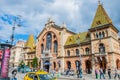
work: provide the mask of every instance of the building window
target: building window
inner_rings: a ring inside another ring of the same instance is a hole
[[[55,39],[54,44],[54,52],[57,53],[58,51],[58,43]]]
[[[52,37],[51,33],[48,33],[46,37],[46,49],[49,50],[51,49],[52,43]]]
[[[67,51],[67,56],[70,56],[70,50]]]
[[[76,56],[79,56],[79,49],[76,49]]]
[[[103,30],[102,34],[102,38],[105,37],[105,34]]]
[[[96,33],[96,38],[99,38],[98,33]]]
[[[89,48],[86,48],[85,50],[87,55],[88,54],[89,54],[90,51]]]
[[[102,38],[102,35],[100,31],[99,34],[99,38]]]
[[[99,21],[96,22],[97,26],[98,25],[102,23]]]
[[[41,54],[42,54],[44,49],[44,45],[42,43],[41,45]]]
[[[99,52],[101,53],[105,53],[105,47],[103,43],[102,43],[100,44],[99,45]]]

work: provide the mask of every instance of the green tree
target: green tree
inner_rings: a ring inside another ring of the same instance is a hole
[[[19,65],[20,68],[24,68],[25,64],[23,60],[22,60]]]
[[[36,57],[32,60],[32,64],[33,68],[37,68],[38,64],[38,58]]]

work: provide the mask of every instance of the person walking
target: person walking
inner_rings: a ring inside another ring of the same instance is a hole
[[[97,80],[98,78],[98,71],[99,70],[95,69],[95,74]]]
[[[17,70],[15,68],[12,72],[12,79],[10,80],[17,80],[17,78],[15,77],[17,73]]]
[[[112,69],[108,68],[108,74],[110,80],[111,78],[111,70]]]
[[[105,79],[104,72],[103,74],[103,69],[101,67],[99,71],[100,71],[100,80],[102,76],[104,80]]]
[[[117,68],[115,68],[115,74],[114,79],[116,79],[117,75],[120,80],[120,77],[119,72]]]

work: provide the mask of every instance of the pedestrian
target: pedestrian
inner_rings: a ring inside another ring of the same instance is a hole
[[[12,80],[17,80],[17,78],[15,77],[17,73],[17,70],[15,68],[12,72]]]
[[[76,74],[77,72],[77,78],[79,78],[79,70],[77,70]]]
[[[105,79],[104,73],[102,68],[101,67],[99,71],[100,73],[100,80],[103,76],[103,79]]]
[[[98,78],[98,71],[99,70],[95,69],[95,74],[97,80]]]
[[[120,80],[119,72],[117,68],[115,68],[115,74],[114,79],[116,79],[117,75]]]
[[[111,78],[111,70],[112,69],[108,68],[108,74],[110,80]]]
[[[79,77],[82,78],[82,68],[80,68],[79,71]]]

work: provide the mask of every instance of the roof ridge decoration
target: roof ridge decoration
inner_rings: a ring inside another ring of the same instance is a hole
[[[98,7],[95,15],[92,23],[91,28],[93,28],[97,27],[101,25],[108,24],[112,23],[112,21],[106,12],[103,6],[100,2],[100,0],[98,0]]]

